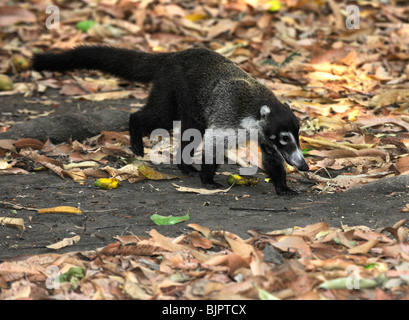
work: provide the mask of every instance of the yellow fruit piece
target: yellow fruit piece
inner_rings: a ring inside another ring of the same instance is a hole
[[[7,76],[3,74],[0,74],[0,91],[8,91],[13,89],[13,83],[11,79]]]
[[[278,0],[273,0],[268,2],[268,7],[269,5],[268,11],[273,12],[279,11],[281,9],[282,5],[280,1]]]
[[[19,54],[16,54],[11,57],[11,61],[14,66],[18,72],[23,71],[28,69],[29,65],[29,63],[27,59],[23,56]]]
[[[94,184],[95,187],[99,187],[99,188],[108,190],[111,189],[118,188],[120,184],[120,182],[118,179],[114,178],[101,178],[97,180],[96,180]]]
[[[63,213],[78,214],[82,214],[82,211],[79,209],[75,207],[67,206],[56,206],[58,207],[46,208],[38,209],[38,213]]]
[[[234,183],[237,185],[247,185],[252,186],[256,185],[259,181],[259,179],[257,178],[252,178],[254,177],[249,178],[243,177],[239,175],[234,175],[230,174],[228,178],[228,184],[231,185]]]

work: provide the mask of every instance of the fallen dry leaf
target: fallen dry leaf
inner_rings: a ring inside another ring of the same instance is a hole
[[[79,241],[80,241],[80,236],[78,235],[75,236],[70,238],[65,238],[62,240],[53,244],[45,246],[50,249],[58,250],[65,247],[74,245],[75,244]]]
[[[40,298],[27,293],[40,287],[44,290],[41,298],[69,297],[75,292],[77,298],[142,299],[199,299],[240,298],[261,299],[259,290],[263,290],[264,296],[285,299],[301,298],[307,296],[314,299],[342,299],[342,294],[354,294],[354,298],[373,298],[373,293],[381,291],[387,298],[404,298],[407,293],[404,276],[407,271],[406,261],[408,247],[407,240],[407,228],[403,228],[404,220],[393,225],[403,243],[397,244],[391,238],[364,240],[359,236],[360,245],[354,247],[350,239],[358,230],[374,237],[377,233],[366,227],[331,228],[321,222],[301,228],[293,228],[289,236],[274,232],[253,234],[252,238],[244,240],[229,232],[218,231],[219,242],[202,242],[215,233],[204,226],[192,225],[196,230],[202,230],[205,237],[198,237],[197,231],[175,238],[167,237],[152,229],[148,237],[118,236],[116,241],[97,251],[77,252],[61,254],[44,254],[0,263],[0,282],[14,284],[24,280],[31,289],[26,292],[16,291],[12,285],[1,290],[0,298],[17,298],[25,295],[30,299]],[[75,268],[88,275],[77,277],[75,286],[65,287],[63,281],[59,288],[43,286],[48,280],[44,273],[50,265],[64,274],[71,274]],[[77,243],[81,238],[77,235],[46,247],[56,250]],[[266,259],[266,246],[272,246],[277,249],[275,254],[280,256],[280,268],[276,267],[274,260]],[[347,286],[352,277],[360,277],[359,285],[350,292]],[[89,282],[107,284],[96,288],[88,286]],[[334,239],[335,234],[347,247],[340,246]],[[120,287],[121,296],[111,296]],[[212,250],[216,244],[218,251]],[[116,270],[121,265],[121,273]],[[184,281],[176,281],[181,276]],[[199,251],[193,248],[201,247]]]
[[[201,194],[205,194],[209,195],[218,193],[222,192],[223,193],[227,192],[232,188],[234,184],[233,184],[229,187],[226,189],[215,189],[211,190],[203,188],[197,188],[183,187],[178,185],[174,183],[171,184],[176,188],[177,191],[184,192],[188,192]]]
[[[0,217],[0,224],[3,225],[14,227],[21,231],[23,231],[26,229],[24,225],[24,220],[21,218],[16,218]]]

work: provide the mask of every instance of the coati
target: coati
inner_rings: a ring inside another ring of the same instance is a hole
[[[142,137],[157,128],[171,130],[174,120],[181,120],[182,131],[191,128],[199,130],[203,137],[207,128],[217,129],[244,128],[258,130],[259,146],[262,152],[263,167],[273,181],[277,195],[289,195],[297,194],[286,185],[285,161],[302,172],[308,170],[308,166],[301,152],[299,142],[299,123],[289,106],[280,102],[269,89],[250,76],[237,65],[225,57],[211,50],[203,48],[193,48],[178,52],[162,53],[148,53],[102,45],[88,46],[84,45],[59,53],[38,53],[33,56],[33,69],[37,71],[67,71],[77,69],[98,70],[126,80],[153,84],[146,104],[140,111],[130,114],[129,125],[132,151],[139,156],[143,155]],[[190,175],[200,175],[203,186],[210,188],[217,188],[221,186],[213,180],[218,166],[215,161],[211,163],[202,162],[200,173],[194,166],[185,163],[183,160],[178,166],[182,173]],[[182,142],[182,149],[188,142]]]

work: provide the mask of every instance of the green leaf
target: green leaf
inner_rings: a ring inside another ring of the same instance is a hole
[[[377,266],[379,265],[376,263],[371,263],[369,264],[364,267],[366,270],[370,270],[376,267]]]
[[[340,240],[336,237],[333,237],[333,241],[337,244],[342,244]]]
[[[160,225],[171,225],[185,221],[190,219],[190,217],[189,215],[190,209],[187,214],[183,216],[164,216],[156,214],[151,215],[151,219],[155,224]]]
[[[302,149],[302,154],[305,156],[310,156],[309,151],[314,150],[311,148],[306,148]]]
[[[77,282],[82,278],[84,277],[84,269],[79,267],[71,267],[67,272],[59,276],[59,281],[62,282],[68,282],[68,281],[73,284]]]
[[[96,24],[96,21],[92,20],[87,20],[79,22],[76,25],[76,29],[80,30],[85,33],[92,27]]]

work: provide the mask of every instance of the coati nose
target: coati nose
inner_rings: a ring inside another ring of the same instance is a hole
[[[289,157],[286,157],[284,154],[284,157],[289,164],[297,168],[298,170],[303,171],[308,171],[309,169],[309,167],[305,160],[305,159],[300,149],[298,147],[297,150],[292,153]]]
[[[298,166],[297,167],[298,170],[303,171],[308,171],[309,169],[309,167],[305,160],[304,160],[302,164]]]

